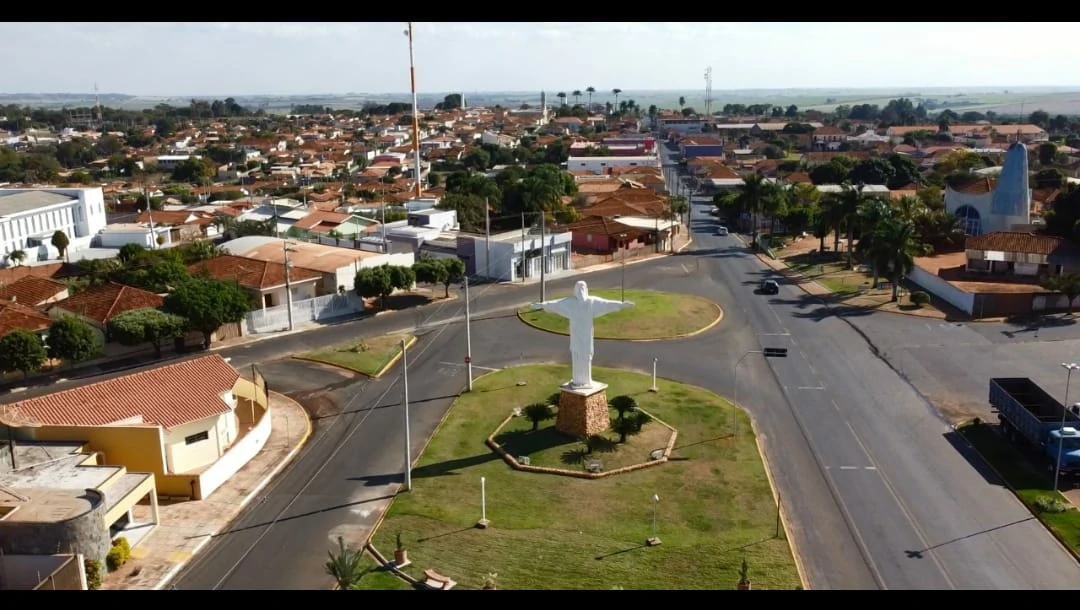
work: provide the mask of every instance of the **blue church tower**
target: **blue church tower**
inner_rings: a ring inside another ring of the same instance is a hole
[[[1030,213],[1030,200],[1028,150],[1024,144],[1018,141],[1008,148],[998,181],[991,200],[991,214],[1009,218],[1016,224],[1027,224]],[[1024,219],[1018,223],[1017,219]]]

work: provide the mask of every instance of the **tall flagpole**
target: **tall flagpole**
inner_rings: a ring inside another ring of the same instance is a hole
[[[412,131],[413,147],[415,167],[415,185],[416,197],[420,198],[422,194],[421,163],[420,155],[419,126],[418,105],[415,74],[413,44],[413,29],[412,22],[408,22],[408,30],[406,31],[409,41],[409,52],[410,74],[412,101]]]

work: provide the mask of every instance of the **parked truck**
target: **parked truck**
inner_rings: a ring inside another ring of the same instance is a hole
[[[989,402],[997,410],[1002,433],[1007,439],[1023,448],[1034,449],[1045,462],[1048,472],[1053,473],[1060,457],[1060,473],[1065,476],[1080,476],[1080,402],[1067,408],[1032,380],[1028,378],[992,378],[989,383]]]

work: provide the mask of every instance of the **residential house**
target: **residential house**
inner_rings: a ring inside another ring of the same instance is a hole
[[[131,472],[123,465],[104,465],[104,455],[83,441],[49,442],[29,442],[22,440],[9,446],[0,469],[0,568],[0,589],[77,590],[87,589],[82,558],[104,562],[114,539],[123,536],[135,547],[159,521],[158,501],[154,475],[149,472]],[[0,415],[0,422],[13,434],[24,436],[20,427],[27,415],[9,408]],[[148,522],[136,522],[135,509],[142,501],[149,505]]]
[[[244,378],[219,354],[205,355],[104,380],[63,391],[32,397],[10,404],[6,412],[19,415],[16,420],[7,422],[19,437],[35,441],[81,442],[98,454],[102,463],[153,474],[159,495],[199,499],[207,497],[261,449],[271,431],[265,394]]]
[[[0,304],[0,337],[18,329],[22,329],[43,335],[48,329],[53,321],[50,317],[31,307],[11,300],[2,300]]]
[[[222,249],[233,255],[251,259],[284,264],[287,257],[294,266],[316,271],[322,275],[322,289],[320,294],[337,294],[340,290],[353,291],[356,275],[360,269],[379,266],[385,264],[405,266],[411,266],[415,260],[414,252],[392,253],[378,253],[306,242],[295,242],[267,236],[244,236],[221,244]]]
[[[48,306],[47,311],[52,319],[58,319],[65,315],[73,315],[88,323],[100,333],[100,337],[104,340],[108,322],[122,313],[136,309],[161,307],[163,303],[163,296],[137,288],[113,282],[109,282],[101,285],[89,287],[65,299],[55,302]]]
[[[844,142],[848,140],[848,135],[844,130],[834,126],[825,125],[814,130],[812,134],[812,149],[818,151],[837,151]]]
[[[1080,248],[1065,239],[1054,236],[1023,232],[997,231],[965,238],[965,271],[995,276],[1032,278],[1051,275],[1060,275],[1065,272],[1075,272],[1080,269]]]
[[[683,159],[693,159],[699,157],[722,157],[724,154],[724,143],[722,139],[712,136],[694,136],[681,139],[679,143],[680,153]]]
[[[567,171],[588,171],[598,174],[611,174],[614,168],[621,167],[659,167],[659,158],[653,154],[643,156],[605,156],[569,157],[566,166]]]
[[[314,211],[295,222],[289,231],[289,235],[306,236],[328,236],[333,233],[342,239],[352,239],[360,235],[371,233],[377,230],[380,225],[377,221],[352,214],[334,212]]]
[[[220,234],[212,214],[187,209],[182,211],[142,211],[135,222],[149,227],[151,223],[156,227],[167,227],[170,233],[169,242],[176,243],[216,237]]]
[[[62,283],[42,276],[26,275],[8,284],[0,283],[0,302],[16,302],[31,307],[40,307],[69,297],[68,288]]]
[[[274,307],[287,304],[287,296],[290,292],[294,301],[310,299],[322,294],[322,274],[318,271],[292,266],[286,277],[286,266],[280,263],[270,262],[225,254],[190,265],[188,270],[194,275],[204,275],[211,278],[235,283],[249,292],[257,308]]]
[[[105,248],[120,248],[129,244],[135,244],[150,249],[173,246],[173,231],[171,226],[146,223],[133,222],[131,223],[112,223],[103,228],[98,234],[98,246]]]

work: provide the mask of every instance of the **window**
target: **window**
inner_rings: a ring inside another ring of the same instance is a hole
[[[191,445],[203,441],[208,440],[209,436],[208,431],[204,431],[199,433],[185,437],[185,445]]]

